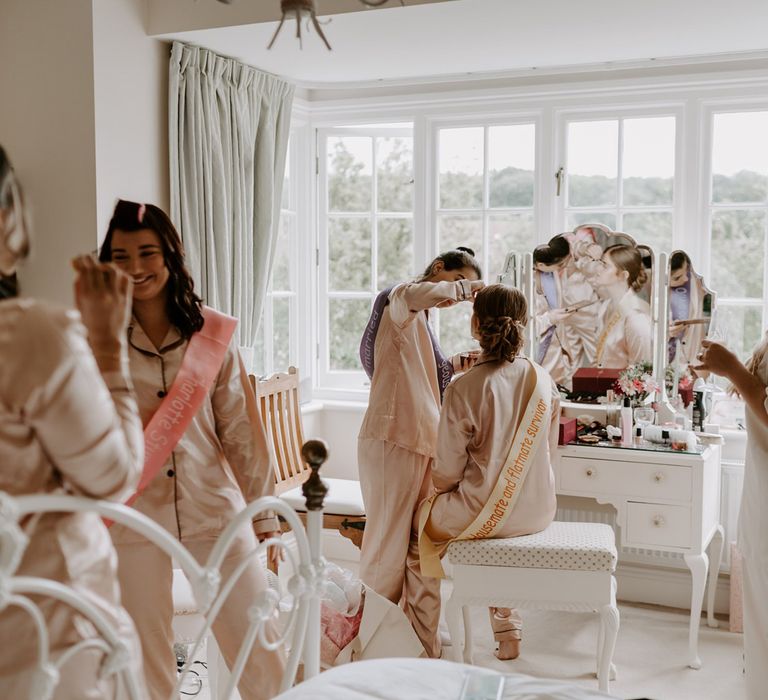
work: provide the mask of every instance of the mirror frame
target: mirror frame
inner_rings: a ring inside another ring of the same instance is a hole
[[[668,332],[667,308],[668,304],[668,264],[669,256],[665,253],[658,253],[654,247],[637,241],[631,234],[615,231],[600,223],[585,223],[577,226],[571,231],[555,235],[568,235],[585,228],[597,229],[605,235],[605,241],[597,244],[604,248],[613,245],[631,243],[636,247],[648,250],[651,256],[651,278],[649,306],[652,330],[651,363],[653,377],[662,388],[666,369],[666,342],[661,342]],[[516,287],[522,291],[527,301],[528,309],[524,348],[526,356],[534,358],[536,349],[536,333],[531,331],[535,326],[535,278],[532,252],[510,252],[506,258],[503,272],[498,278],[499,282]]]

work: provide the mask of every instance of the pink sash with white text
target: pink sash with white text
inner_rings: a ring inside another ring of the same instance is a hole
[[[168,393],[144,429],[145,457],[143,472],[136,491],[124,504],[130,506],[161,470],[202,404],[221,367],[227,348],[236,328],[238,320],[207,307],[203,307],[204,324],[202,329],[194,334],[190,339],[177,375]]]

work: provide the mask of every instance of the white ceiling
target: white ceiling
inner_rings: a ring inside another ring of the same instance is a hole
[[[662,59],[740,56],[768,50],[768,0],[527,0],[462,0],[404,7],[393,0],[382,9],[333,15],[323,28],[334,50],[329,53],[313,29],[302,27],[303,51],[295,38],[295,20],[287,21],[272,51],[265,49],[277,25],[276,21],[191,31],[165,31],[159,36],[201,45],[309,87],[382,81],[410,81],[427,78],[455,78],[469,74],[496,75],[534,68],[545,69]],[[225,23],[232,6],[215,3],[220,9],[211,25]],[[251,2],[278,4],[278,0],[233,0],[240,5]],[[214,0],[187,0],[191,3]]]

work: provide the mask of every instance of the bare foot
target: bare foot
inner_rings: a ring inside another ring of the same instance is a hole
[[[520,640],[513,639],[499,642],[499,649],[495,653],[496,657],[501,660],[512,660],[517,658],[520,653]]]

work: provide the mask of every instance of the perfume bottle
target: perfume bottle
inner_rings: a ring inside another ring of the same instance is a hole
[[[624,397],[623,404],[620,414],[622,437],[622,445],[629,446],[632,444],[632,436],[633,414],[629,397]]]

